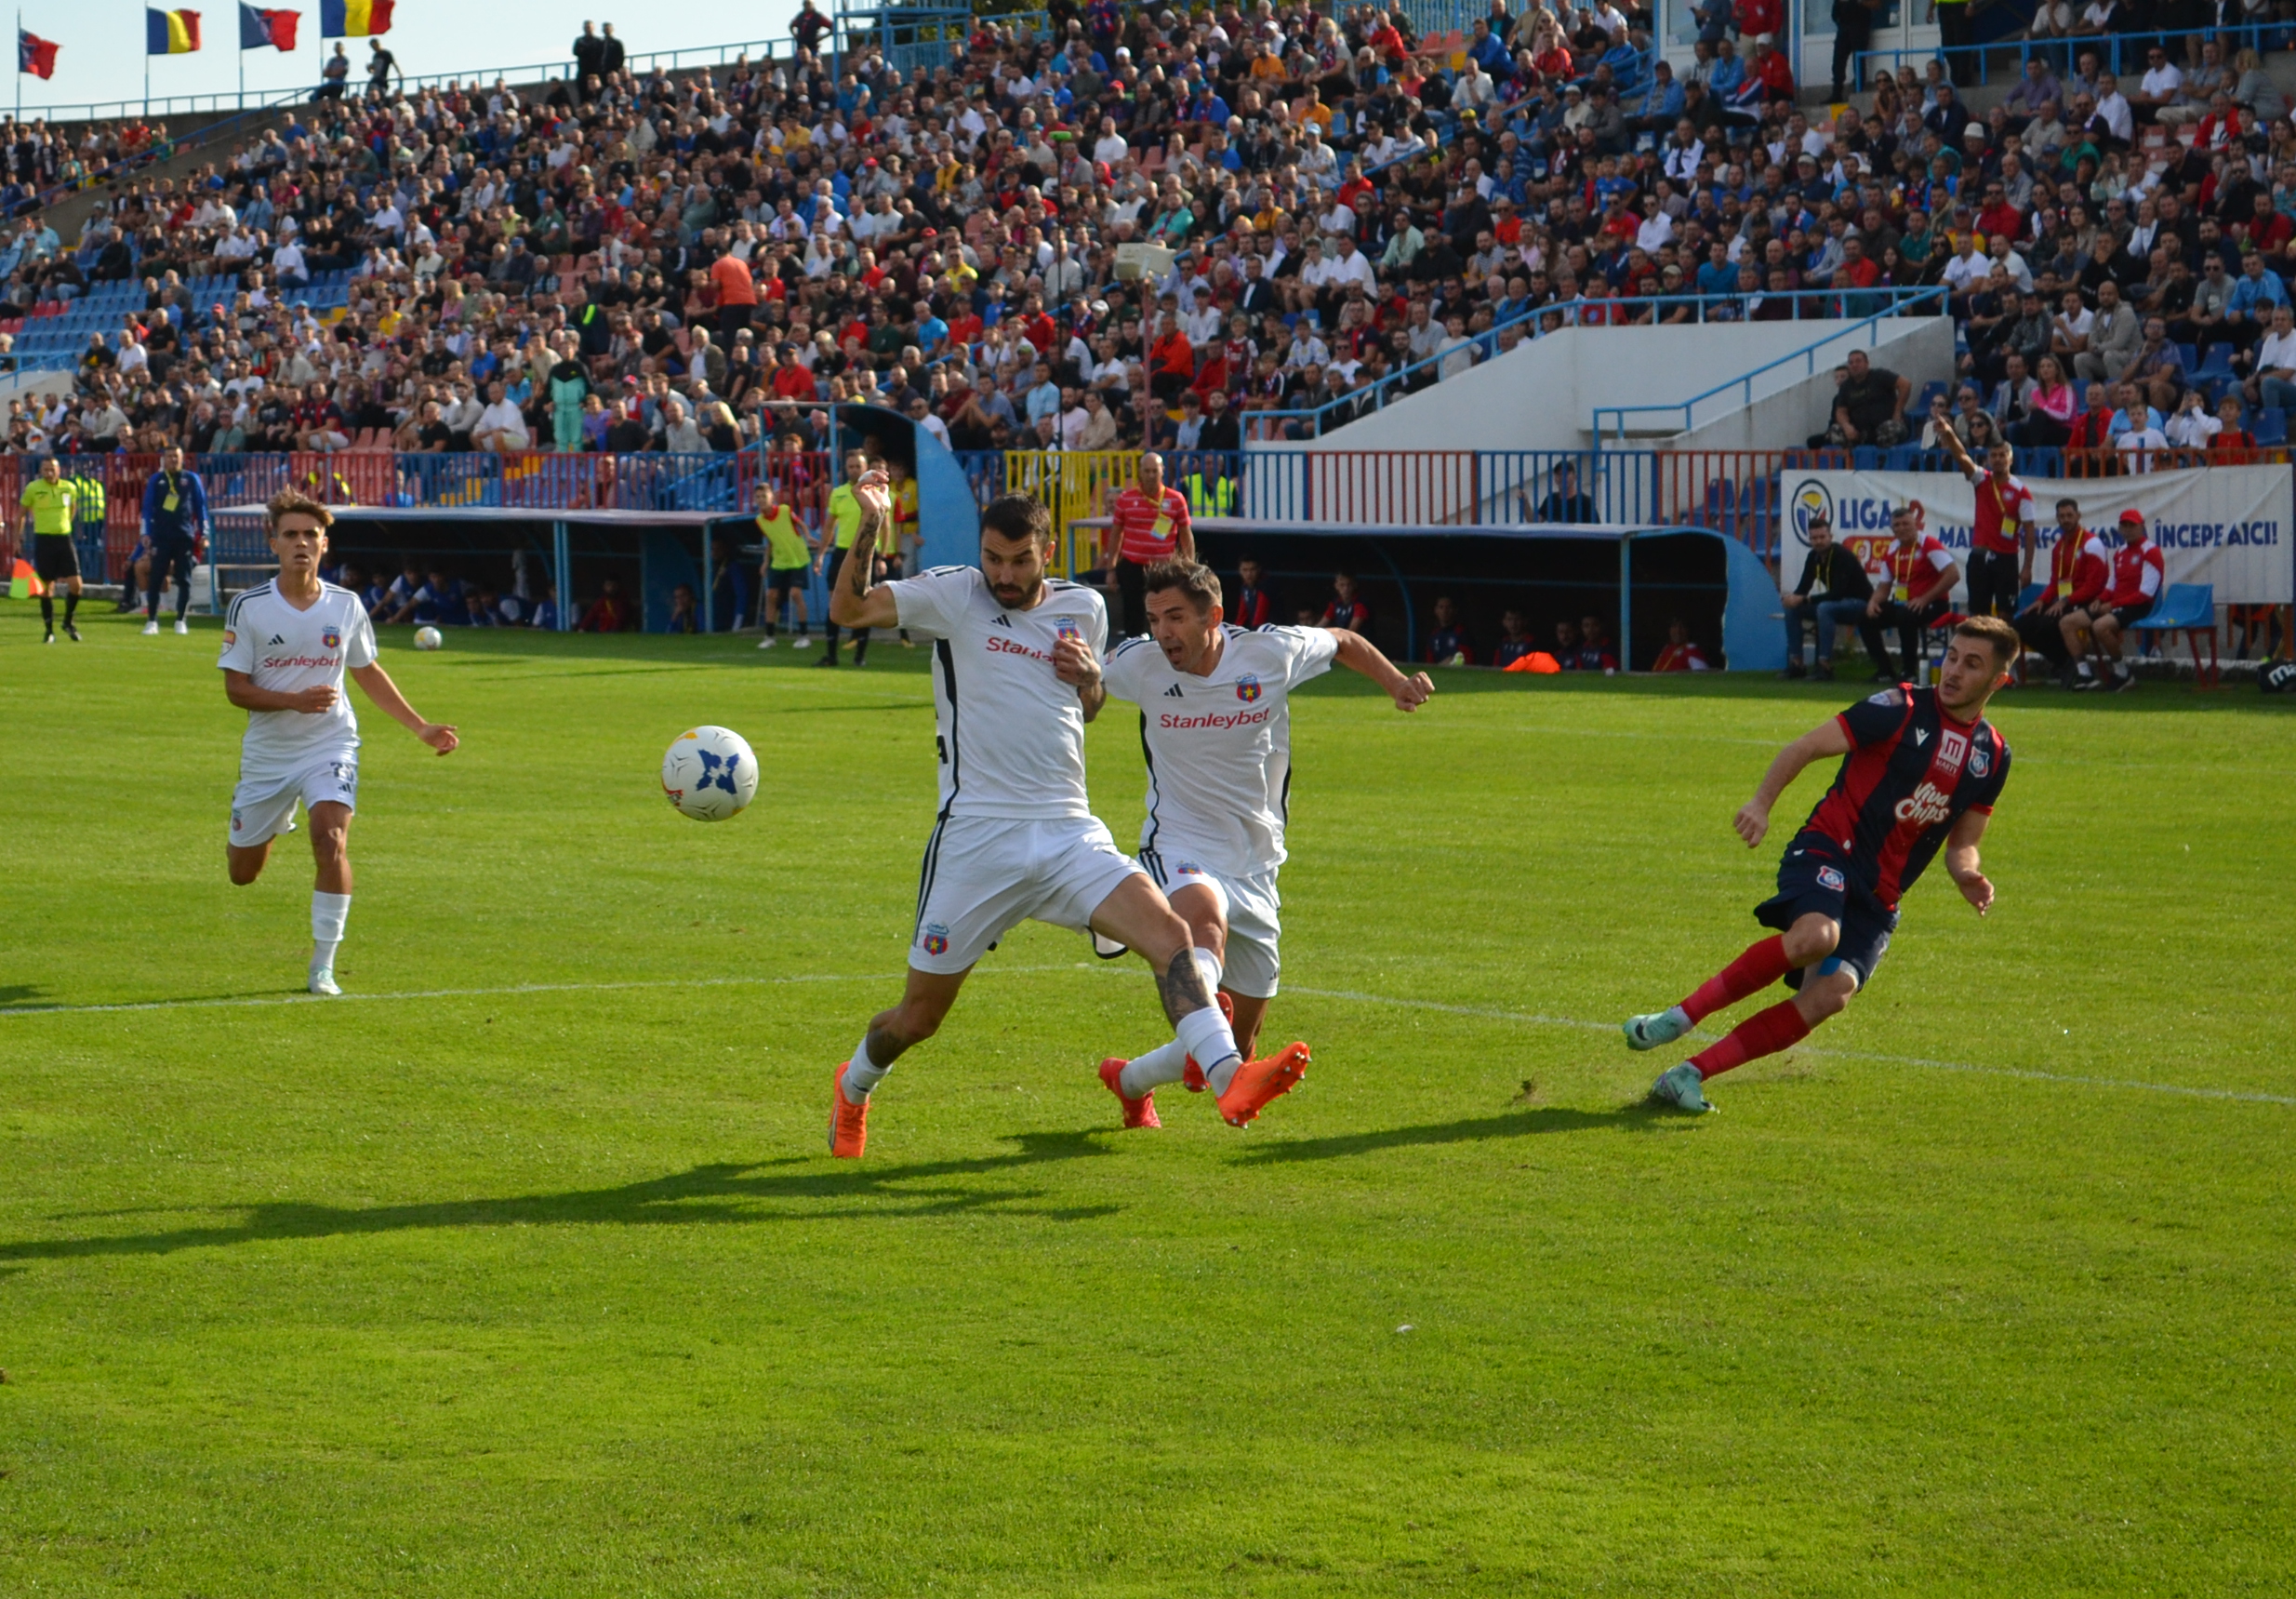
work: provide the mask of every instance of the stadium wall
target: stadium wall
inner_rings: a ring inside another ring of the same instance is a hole
[[[1868,348],[1875,361],[1921,381],[1950,375],[1952,324],[1944,318],[1889,318],[1874,324],[1843,322],[1829,339],[1826,324],[1801,322],[1705,325],[1691,327],[1569,328],[1540,338],[1317,439],[1264,446],[1308,451],[1576,449],[1591,444],[1593,413],[1599,406],[1682,406],[1694,397],[1807,351],[1809,357],[1751,379],[1757,401],[1800,387],[1813,375],[1830,388],[1829,371],[1853,348]],[[1702,429],[1745,406],[1734,390],[1698,404],[1689,421]],[[1684,431],[1652,416],[1651,432],[1635,427],[1640,442],[1652,443]],[[1815,428],[1802,427],[1793,438],[1772,433],[1747,441],[1749,447],[1798,444]]]
[[[1816,372],[1666,440],[1664,447],[1687,450],[1744,450],[1791,447],[1824,430],[1830,421],[1835,388],[1831,360]],[[1954,368],[1955,331],[1950,318],[1939,317],[1910,324],[1914,331],[1869,352],[1877,365],[1887,366],[1911,380],[1917,395],[1927,381],[1949,379]],[[1909,414],[1908,426],[1918,436],[1919,418]]]

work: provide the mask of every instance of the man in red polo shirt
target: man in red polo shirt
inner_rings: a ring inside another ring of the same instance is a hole
[[[2104,593],[2088,606],[2066,611],[2062,626],[2069,656],[2083,666],[2093,645],[2101,662],[2109,660],[2113,671],[2109,684],[2102,673],[2093,677],[2085,675],[2076,686],[2129,690],[2135,686],[2132,673],[2122,657],[2124,630],[2147,616],[2156,605],[2165,584],[2165,559],[2159,547],[2150,540],[2143,513],[2131,508],[2120,513],[2118,531],[2123,544],[2112,553],[2110,582]]]
[[[1116,575],[1121,604],[1121,629],[1128,637],[1145,634],[1148,630],[1144,579],[1148,566],[1172,559],[1192,562],[1198,559],[1188,501],[1183,494],[1164,485],[1161,457],[1149,450],[1140,457],[1137,486],[1121,491],[1111,506],[1111,529],[1117,540]]]
[[[2024,584],[2030,579],[2037,540],[2036,504],[2030,490],[2013,473],[2013,450],[2006,442],[1989,447],[1985,465],[1980,466],[1958,434],[1949,427],[1942,431],[1941,441],[1965,474],[1975,484],[1975,507],[1968,577],[1969,597],[1966,614],[2012,617]]]

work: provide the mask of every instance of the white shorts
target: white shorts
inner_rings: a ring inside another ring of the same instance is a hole
[[[1245,875],[1220,874],[1203,864],[1184,843],[1166,836],[1157,848],[1142,850],[1141,863],[1167,896],[1188,887],[1208,887],[1219,900],[1228,929],[1221,986],[1246,997],[1270,999],[1277,993],[1280,973],[1280,899],[1275,870]]]
[[[1106,826],[1093,817],[1034,821],[982,817],[949,817],[937,823],[924,855],[909,963],[914,969],[937,974],[956,974],[970,967],[1020,921],[1033,919],[1073,930],[1085,929],[1092,913],[1141,865],[1118,851]]]
[[[299,802],[307,811],[318,803],[335,803],[355,811],[358,768],[356,748],[346,748],[287,775],[242,775],[232,795],[229,841],[234,846],[256,846],[285,832],[292,831],[294,810]]]

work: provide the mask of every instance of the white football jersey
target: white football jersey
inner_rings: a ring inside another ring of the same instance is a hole
[[[1216,873],[1241,876],[1273,870],[1283,862],[1290,772],[1288,695],[1294,687],[1327,672],[1338,652],[1338,637],[1324,628],[1283,626],[1253,631],[1225,625],[1222,658],[1209,675],[1198,676],[1175,671],[1151,638],[1127,640],[1113,652],[1104,670],[1108,692],[1140,705],[1148,778],[1141,849],[1170,848],[1179,840]]]
[[[1084,721],[1075,687],[1055,675],[1053,649],[1060,637],[1072,635],[1098,655],[1107,646],[1106,606],[1095,592],[1064,580],[1047,580],[1040,604],[1029,611],[1009,611],[999,603],[976,567],[940,567],[891,582],[901,627],[935,639],[935,688],[941,815],[1035,819],[1090,817],[1082,744]]]
[[[246,673],[257,688],[290,692],[319,685],[335,686],[338,694],[330,710],[317,714],[291,711],[250,712],[243,749],[242,772],[291,773],[335,752],[357,747],[357,726],[344,685],[345,671],[374,664],[378,651],[372,626],[357,594],[333,584],[323,584],[319,598],[306,610],[291,606],[269,581],[236,596],[228,609],[219,668]]]

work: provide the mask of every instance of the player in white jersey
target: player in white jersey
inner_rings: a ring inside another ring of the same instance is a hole
[[[346,833],[356,801],[358,726],[342,685],[347,671],[375,704],[443,756],[458,747],[456,728],[426,722],[408,705],[377,659],[376,637],[359,596],[318,578],[333,513],[314,500],[289,490],[269,503],[270,545],[281,564],[277,578],[235,597],[227,612],[220,665],[230,703],[249,712],[237,787],[232,799],[227,855],[231,882],[245,886],[261,874],[276,834],[290,831],[299,800],[309,817],[316,873],[312,906],[314,950],[307,976],[312,993],[338,994],[332,966],[348,917],[352,885]]]
[[[1095,592],[1045,576],[1053,531],[1047,508],[1025,496],[1004,496],[982,512],[979,567],[944,567],[870,587],[871,550],[890,523],[885,474],[871,471],[855,484],[864,520],[831,595],[830,620],[845,629],[904,629],[932,643],[941,806],[924,857],[903,999],[871,1019],[865,1037],[836,1074],[829,1135],[832,1155],[856,1158],[865,1153],[869,1096],[896,1058],[936,1033],[975,962],[1022,919],[1099,932],[1140,952],[1156,968],[1160,998],[1184,1051],[1201,1061],[1229,1119],[1241,1125],[1300,1075],[1307,1052],[1298,1045],[1267,1060],[1244,1061],[1192,952],[1189,930],[1146,873],[1121,851],[1087,805],[1082,729],[1106,702],[1099,656],[1107,636],[1106,608]]]
[[[1428,700],[1434,687],[1427,673],[1406,676],[1363,636],[1347,630],[1281,625],[1253,631],[1224,624],[1219,579],[1198,562],[1174,560],[1152,566],[1144,579],[1149,634],[1119,644],[1103,671],[1109,694],[1140,705],[1148,780],[1139,858],[1190,927],[1196,955],[1228,1010],[1240,1048],[1250,1053],[1280,975],[1278,872],[1284,860],[1290,779],[1288,693],[1337,663],[1369,677],[1406,713]],[[1161,1126],[1151,1099],[1154,1086],[1178,1080],[1196,1091],[1204,1085],[1176,1041],[1132,1059],[1104,1059],[1100,1078],[1121,1103],[1125,1127]]]

